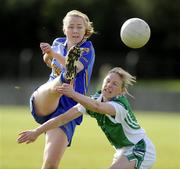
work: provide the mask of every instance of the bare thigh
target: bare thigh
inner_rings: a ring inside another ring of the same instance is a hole
[[[33,93],[34,99],[34,104],[35,110],[37,114],[37,115],[41,115],[43,116],[48,115],[55,111],[59,103],[59,100],[62,95],[58,93],[55,89],[56,86],[61,85],[58,78],[57,78],[52,81],[46,83],[42,85]]]
[[[55,128],[57,129],[49,130],[46,134],[46,138],[44,152],[43,162],[42,169],[48,169],[50,168],[57,169],[60,162],[67,147],[68,143],[67,137],[65,133],[59,128]]]
[[[113,163],[109,169],[135,169],[135,161],[129,161],[126,156],[122,155],[123,156],[120,156],[118,160],[114,163]]]

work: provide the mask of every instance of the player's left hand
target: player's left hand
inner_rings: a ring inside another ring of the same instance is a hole
[[[33,142],[37,139],[38,135],[36,131],[34,130],[27,130],[29,131],[24,131],[20,133],[19,132],[19,137],[17,138],[17,142],[20,143],[26,143],[27,144]]]

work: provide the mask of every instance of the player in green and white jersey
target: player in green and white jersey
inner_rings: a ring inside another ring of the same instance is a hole
[[[154,146],[150,139],[147,136],[144,129],[139,125],[128,101],[125,94],[128,94],[127,88],[135,82],[135,77],[134,77],[120,67],[117,67],[109,71],[103,82],[101,91],[95,93],[92,97],[88,97],[74,91],[71,85],[67,84],[58,87],[57,91],[73,99],[79,103],[64,114],[52,119],[35,129],[27,131],[20,133],[20,137],[18,138],[18,142],[21,143],[25,142],[28,143],[35,141],[38,136],[44,132],[48,130],[64,124],[73,119],[78,117],[83,114],[87,114],[96,119],[98,124],[101,128],[111,144],[116,150],[113,160],[112,164],[108,169],[150,169],[153,165],[155,161],[156,155]]]

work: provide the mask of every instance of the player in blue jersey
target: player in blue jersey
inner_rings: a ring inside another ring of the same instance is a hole
[[[41,124],[52,118],[64,113],[76,104],[76,102],[70,98],[61,94],[56,91],[56,87],[64,83],[70,83],[74,85],[74,90],[82,94],[86,94],[90,81],[94,63],[95,57],[95,52],[91,41],[86,40],[95,32],[93,26],[86,14],[76,10],[72,10],[64,17],[63,22],[63,30],[65,37],[55,39],[51,47],[48,43],[41,43],[40,46],[41,49],[44,54],[43,58],[47,65],[52,68],[52,71],[49,78],[48,82],[42,85],[34,91],[30,100],[30,106],[32,114],[34,118],[37,122]],[[48,131],[45,136],[46,138],[45,142],[44,155],[42,169],[57,169],[60,161],[67,146],[70,146],[76,125],[80,125],[82,121],[82,116],[80,116],[65,125],[55,129]]]
[[[109,71],[103,82],[101,91],[96,92],[91,98],[78,93],[74,91],[71,85],[65,84],[59,87],[58,90],[61,94],[64,94],[72,98],[76,101],[80,103],[76,105],[72,108],[66,113],[55,118],[50,120],[37,128],[36,129],[27,131],[20,133],[20,137],[18,138],[18,142],[21,143],[25,142],[28,143],[35,141],[40,134],[60,125],[64,125],[69,121],[82,115],[83,114],[87,114],[96,119],[98,124],[113,147],[115,148],[116,152],[114,156],[112,164],[108,169],[148,169],[152,168],[156,157],[154,145],[148,137],[145,131],[139,124],[125,95],[128,94],[127,88],[135,82],[135,77],[131,75],[127,72],[121,68],[117,67]]]

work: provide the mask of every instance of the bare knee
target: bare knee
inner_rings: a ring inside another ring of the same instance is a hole
[[[46,162],[44,166],[43,165],[42,169],[58,169],[58,165],[57,165],[54,163],[50,162]]]
[[[110,169],[115,169],[117,168],[111,167],[107,168]]]
[[[112,162],[114,163],[108,168],[111,169],[135,169],[135,161],[129,161],[126,156],[122,155],[123,156],[120,156],[118,160],[116,162]]]
[[[122,166],[124,165],[120,166],[122,165],[113,165],[108,168],[109,169],[133,169],[135,168],[131,168],[127,166]]]
[[[107,169],[119,169],[119,167],[117,166],[113,166],[115,165],[111,166]]]
[[[45,152],[43,162],[42,169],[58,169],[59,163],[60,163],[60,159],[58,158],[58,154],[56,157],[53,153],[51,154],[50,152],[50,154],[47,152]]]

